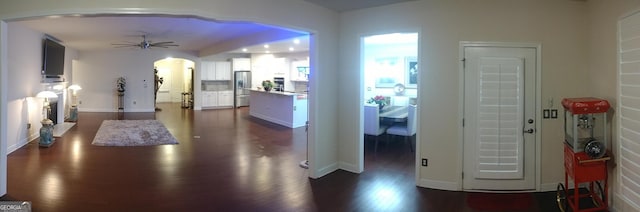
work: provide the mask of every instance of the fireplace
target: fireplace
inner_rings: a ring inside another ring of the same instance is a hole
[[[52,120],[54,125],[58,123],[58,101],[54,101],[50,102],[50,109],[48,112],[47,117],[51,120]]]
[[[54,125],[56,124],[63,123],[65,118],[65,112],[66,114],[65,108],[67,107],[66,100],[67,102],[66,95],[66,82],[60,82],[56,83],[42,83],[42,90],[50,91],[54,92],[57,96],[57,98],[53,98],[49,99],[50,106],[50,110],[47,115],[48,119],[52,120]]]

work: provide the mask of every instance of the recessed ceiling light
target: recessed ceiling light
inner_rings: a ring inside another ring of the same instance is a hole
[[[299,39],[295,39],[292,41],[296,44],[299,44],[300,42],[300,40]]]
[[[265,44],[264,47],[265,48],[269,48],[269,45]]]
[[[293,47],[289,47],[289,51],[294,51],[294,48]]]
[[[242,50],[243,52],[247,52],[247,48],[243,48]]]

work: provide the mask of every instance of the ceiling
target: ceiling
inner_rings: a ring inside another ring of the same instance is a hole
[[[303,0],[305,1],[313,3],[317,5],[321,6],[340,12],[361,9],[385,5],[398,3],[410,1],[417,1],[415,0]]]
[[[137,43],[142,42],[142,35],[146,35],[149,42],[157,42],[172,41],[180,46],[170,48],[183,51],[199,51],[226,42],[241,40],[245,38],[250,41],[243,42],[262,45],[269,43],[272,52],[289,51],[289,46],[281,46],[276,43],[263,41],[252,37],[265,37],[263,36],[254,36],[262,33],[277,34],[282,34],[286,37],[307,36],[302,32],[297,32],[265,25],[242,22],[218,22],[190,17],[144,16],[70,16],[36,19],[13,22],[43,33],[61,41],[64,45],[77,50],[98,50],[116,48],[113,44],[122,43]],[[297,51],[308,51],[308,41],[305,47],[299,47]],[[246,46],[238,46],[239,49]],[[254,50],[259,48],[248,48]]]
[[[116,48],[113,44],[124,43],[142,43],[142,35],[146,35],[149,42],[159,42],[172,41],[180,46],[170,48],[175,50],[199,52],[219,46],[224,46],[225,52],[236,53],[272,53],[290,52],[292,47],[294,52],[308,51],[309,47],[308,33],[290,30],[272,26],[245,22],[222,22],[202,19],[194,17],[172,16],[117,15],[118,16],[99,15],[95,16],[74,16],[52,17],[17,21],[13,22],[46,34],[60,41],[66,46],[80,51],[87,50],[99,50]],[[338,11],[345,11],[403,2],[412,0],[303,0]],[[291,43],[294,38],[300,40],[299,44]],[[265,43],[269,45],[269,49],[264,48]],[[236,46],[229,47],[228,43],[232,43]],[[241,50],[246,48],[246,52]]]

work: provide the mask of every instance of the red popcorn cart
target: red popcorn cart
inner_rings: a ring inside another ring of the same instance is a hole
[[[561,101],[564,108],[564,129],[565,133],[564,144],[564,157],[565,179],[564,184],[559,183],[557,189],[557,201],[559,206],[562,211],[569,209],[572,211],[597,211],[608,210],[608,199],[607,162],[610,158],[608,152],[609,126],[607,115],[610,105],[606,100],[595,98],[566,98]],[[573,188],[568,190],[570,180],[573,180]],[[581,189],[580,185],[587,185]]]

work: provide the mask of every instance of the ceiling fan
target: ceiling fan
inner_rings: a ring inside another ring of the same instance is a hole
[[[158,42],[152,42],[146,39],[146,35],[142,35],[143,40],[139,43],[130,42],[117,44],[111,44],[113,45],[117,48],[124,47],[138,47],[141,49],[148,49],[153,47],[166,48],[174,46],[179,46],[172,41]]]

